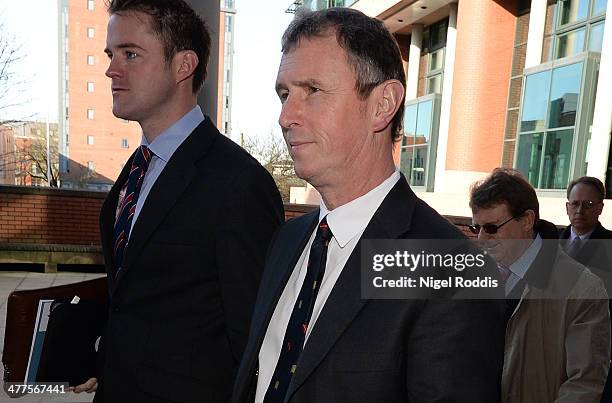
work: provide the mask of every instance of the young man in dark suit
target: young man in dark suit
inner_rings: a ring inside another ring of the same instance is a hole
[[[109,3],[109,19],[106,52],[109,58],[108,76],[112,81],[113,112],[118,118],[136,121],[143,127],[142,144],[128,161],[102,207],[100,218],[101,235],[109,285],[109,318],[100,348],[101,370],[98,379],[91,379],[76,390],[97,390],[95,402],[221,402],[229,400],[234,376],[246,343],[253,304],[263,268],[264,255],[273,232],[283,220],[282,201],[271,176],[246,152],[218,132],[209,117],[203,115],[196,99],[206,75],[206,66],[210,50],[210,38],[202,19],[182,0],[114,0]]]
[[[414,195],[404,176],[395,169],[392,152],[393,143],[401,137],[405,82],[399,47],[382,22],[348,8],[334,8],[298,16],[283,35],[283,54],[275,87],[283,107],[279,120],[297,175],[311,183],[322,196],[321,208],[285,224],[277,234],[269,252],[253,318],[249,341],[238,374],[233,398],[235,402],[418,402],[453,401],[490,403],[498,401],[503,349],[503,319],[500,301],[401,300],[362,299],[361,290],[361,240],[369,239],[463,239],[460,231]]]

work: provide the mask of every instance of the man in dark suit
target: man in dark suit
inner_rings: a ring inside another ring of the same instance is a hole
[[[403,300],[363,299],[361,292],[361,241],[368,239],[463,239],[461,232],[414,195],[404,176],[395,169],[392,152],[393,144],[401,135],[405,85],[405,77],[398,45],[381,22],[353,9],[334,8],[297,16],[283,36],[283,54],[275,86],[283,107],[279,119],[298,176],[310,182],[322,195],[321,208],[285,224],[273,240],[257,299],[248,343],[237,377],[233,398],[235,402],[430,402],[435,401],[498,402],[503,348],[503,320],[500,301]]]
[[[101,235],[109,285],[109,318],[99,353],[102,367],[95,401],[113,402],[222,402],[230,400],[231,386],[246,343],[253,304],[263,268],[264,255],[273,233],[283,219],[282,201],[271,176],[246,152],[217,131],[210,118],[203,115],[196,99],[205,78],[210,46],[210,38],[202,19],[182,0],[114,0],[109,3],[109,20],[106,52],[110,61],[106,75],[112,79],[113,113],[119,118],[137,121],[143,129],[142,144],[129,159],[102,207],[100,218]],[[76,390],[96,390],[96,379],[91,379]]]
[[[571,224],[560,232],[560,242],[570,256],[590,269],[604,281],[609,295],[612,295],[612,256],[610,252],[612,244],[612,232],[604,227],[599,221],[603,208],[603,201],[605,197],[605,188],[603,184],[597,177],[584,176],[570,182],[567,189],[567,195],[566,210]],[[612,402],[612,376],[609,376],[604,391],[602,402]],[[608,307],[612,310],[612,299]]]
[[[603,201],[605,197],[605,188],[602,182],[595,177],[583,176],[573,181],[568,185],[567,194],[566,211],[571,224],[560,232],[560,238],[568,254],[581,263],[596,270],[610,271],[609,262],[605,255],[605,244],[599,241],[591,242],[589,240],[603,240],[612,239],[612,231],[606,229],[599,221],[603,208]]]

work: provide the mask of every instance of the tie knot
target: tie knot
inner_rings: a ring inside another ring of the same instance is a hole
[[[324,218],[320,223],[318,229],[318,234],[321,238],[323,240],[327,242],[333,237],[333,234],[328,224],[325,216]]]
[[[144,160],[147,164],[149,163],[152,157],[152,154],[148,147],[145,145],[141,145],[139,148],[140,153],[141,153]]]

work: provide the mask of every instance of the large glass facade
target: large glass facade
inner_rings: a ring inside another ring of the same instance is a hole
[[[571,176],[572,162],[576,160],[574,142],[579,132],[584,132],[578,119],[583,99],[588,97],[581,93],[585,87],[585,61],[577,61],[572,63],[558,65],[526,75],[521,108],[517,153],[515,163],[516,168],[522,172],[533,186],[540,189],[565,189]],[[579,149],[584,160],[585,148],[581,146]]]

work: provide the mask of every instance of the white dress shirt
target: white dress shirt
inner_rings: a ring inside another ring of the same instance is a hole
[[[328,225],[333,235],[328,247],[326,267],[321,286],[317,295],[305,339],[305,344],[329,296],[347,261],[377,209],[390,191],[400,178],[399,172],[395,171],[392,175],[375,188],[364,195],[331,211],[327,208],[322,200],[320,206],[319,223],[326,215]],[[259,373],[255,401],[259,403],[263,401],[279,358],[283,340],[292,311],[306,275],[309,252],[316,233],[315,227],[282,293],[269,323],[259,354]]]

